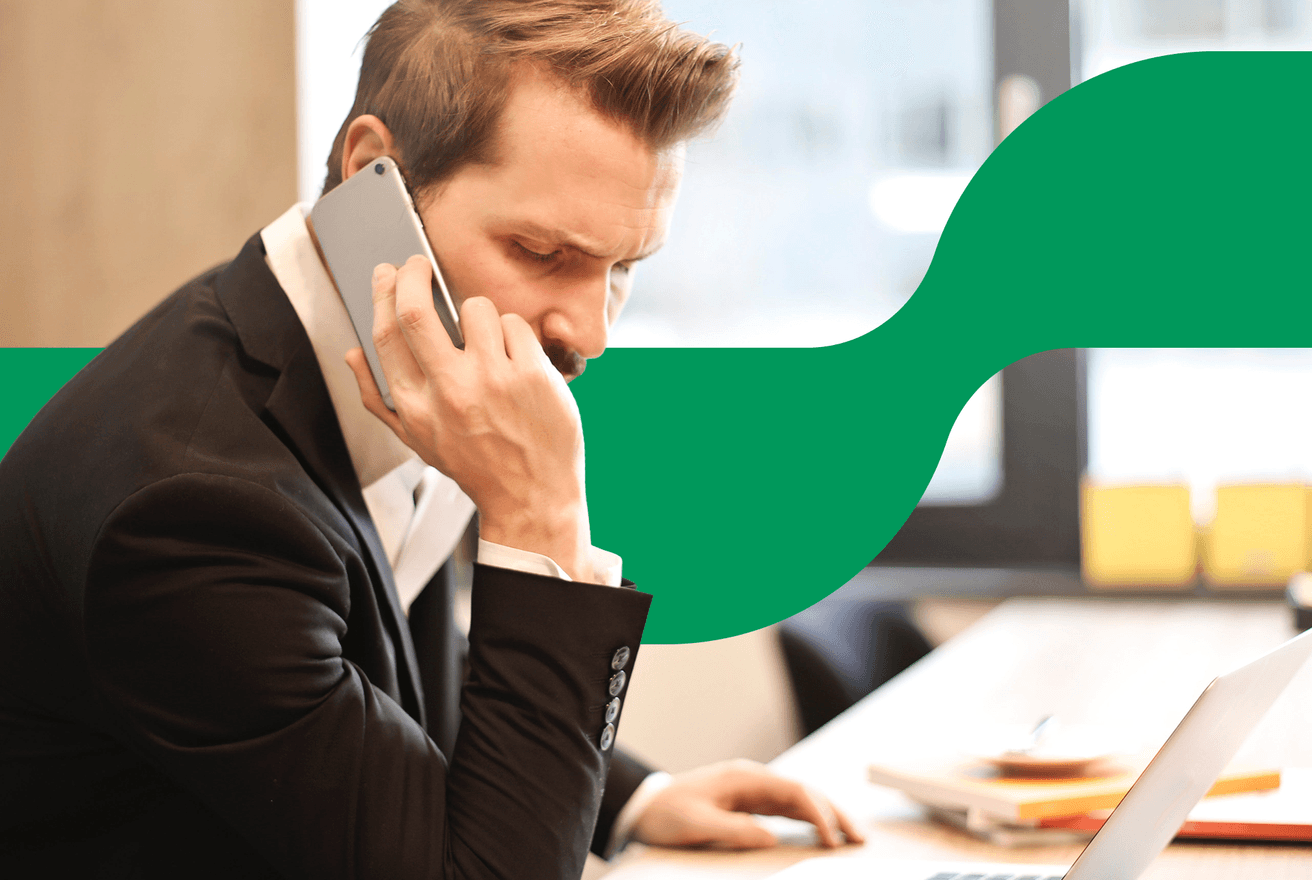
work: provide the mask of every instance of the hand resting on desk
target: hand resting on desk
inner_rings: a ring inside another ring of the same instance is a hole
[[[634,824],[633,838],[642,843],[663,846],[700,846],[730,849],[754,849],[774,846],[777,842],[773,834],[754,820],[751,814],[777,815],[808,822],[816,826],[821,843],[829,848],[865,841],[852,822],[823,796],[797,782],[776,775],[763,766],[750,761],[736,760],[713,764],[674,776],[669,786],[656,794]]]

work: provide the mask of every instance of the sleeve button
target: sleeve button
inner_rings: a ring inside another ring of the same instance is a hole
[[[615,651],[611,661],[611,666],[612,670],[621,670],[628,662],[631,656],[631,649],[627,646],[623,646]]]

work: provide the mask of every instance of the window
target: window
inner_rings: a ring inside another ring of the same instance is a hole
[[[1178,350],[1144,349],[1046,353],[1009,367],[1002,376],[1001,487],[996,497],[979,503],[939,503],[930,493],[878,560],[882,563],[1032,565],[1079,563],[1077,477],[1086,472],[1096,479],[1113,482],[1182,481],[1191,485],[1195,519],[1205,524],[1214,504],[1212,490],[1219,482],[1254,480],[1297,481],[1312,477],[1306,401],[1312,388],[1312,350]],[[1063,67],[1079,81],[1126,63],[1161,54],[1202,49],[1312,49],[1312,0],[1072,0],[1068,26],[1050,6],[1026,0],[998,0],[994,3],[996,96],[1000,134],[1009,128],[1007,103],[1017,82],[1031,84],[1042,102],[1060,92]],[[940,472],[957,466],[946,453]]]

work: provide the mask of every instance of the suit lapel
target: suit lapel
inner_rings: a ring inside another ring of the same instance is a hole
[[[312,346],[292,306],[266,264],[262,242],[257,233],[215,282],[215,290],[238,333],[246,353],[280,372],[266,405],[266,412],[306,470],[348,520],[363,553],[387,633],[393,645],[402,706],[423,725],[425,710],[415,651],[382,544],[368,511]]]

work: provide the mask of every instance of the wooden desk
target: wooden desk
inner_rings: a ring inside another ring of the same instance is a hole
[[[1155,751],[1213,676],[1255,657],[1294,634],[1289,609],[1275,602],[1182,602],[1123,600],[1018,599],[1009,601],[771,764],[778,772],[814,785],[847,810],[867,833],[866,854],[894,857],[972,859],[1013,862],[1068,863],[1083,847],[998,848],[924,820],[920,809],[895,792],[865,783],[864,766],[878,756],[895,754],[934,738],[957,743],[978,723],[1030,724],[1048,712],[1074,723],[1114,723]],[[693,852],[631,847],[608,880],[743,880],[764,877],[796,861],[822,853],[791,825],[794,845],[756,853]],[[1147,871],[1145,878],[1306,878],[1312,875],[1312,846],[1185,844],[1172,844]],[[1238,759],[1280,766],[1312,766],[1312,664],[1300,674],[1244,746]]]

